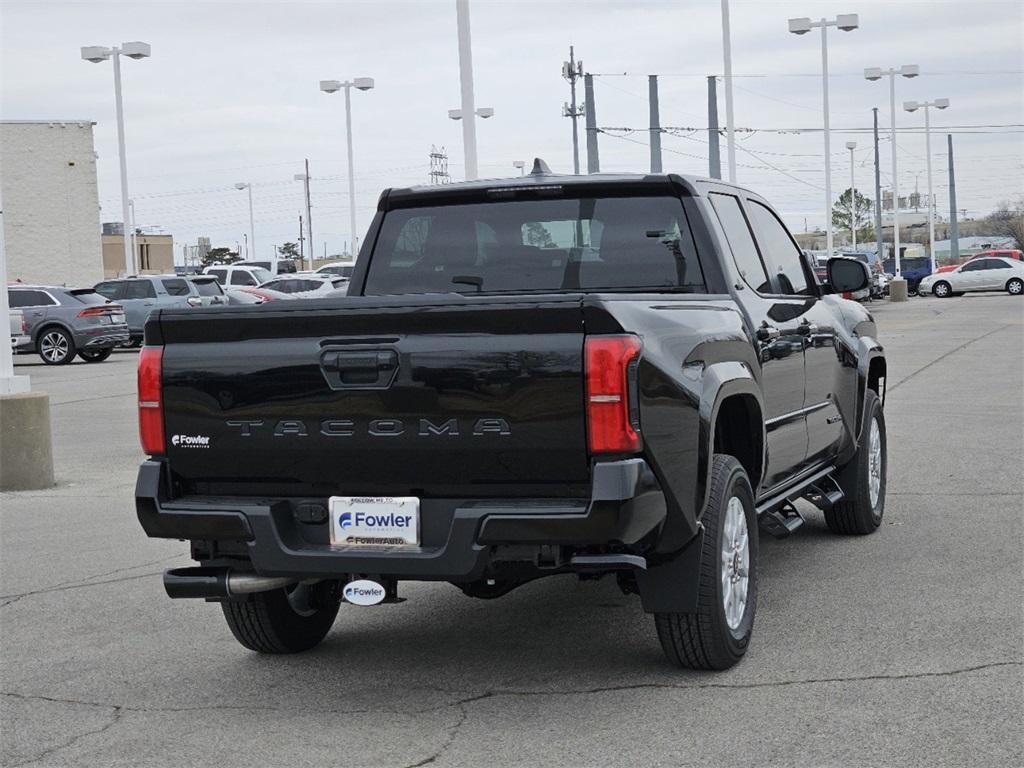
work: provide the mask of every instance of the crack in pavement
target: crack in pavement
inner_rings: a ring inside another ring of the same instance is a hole
[[[443,705],[421,709],[400,710],[378,707],[355,709],[316,709],[319,714],[368,714],[383,713],[405,715],[421,714],[454,708],[459,711],[459,717],[447,730],[447,736],[436,751],[405,768],[422,768],[438,761],[452,746],[469,717],[469,706],[480,701],[501,697],[577,696],[640,690],[677,690],[734,689],[738,690],[823,684],[882,681],[899,681],[957,676],[997,668],[1024,666],[1024,661],[1000,661],[942,671],[786,680],[749,683],[642,683],[558,691],[496,689],[458,699]],[[49,748],[37,756],[11,766],[17,768],[38,762],[58,751],[68,749],[83,738],[105,732],[123,719],[128,713],[161,713],[219,711],[264,711],[297,713],[297,708],[259,705],[204,705],[180,707],[141,707],[14,692],[0,692],[0,696],[109,709],[112,715],[110,722],[100,727],[78,735],[59,745]],[[425,687],[417,689],[453,696],[463,692],[435,687]]]
[[[162,574],[162,571],[158,571],[112,579],[69,584],[65,586],[58,586],[17,594],[13,594],[0,596],[0,600],[7,600],[0,604],[0,608],[8,606],[26,597],[71,590],[141,579]]]
[[[989,336],[998,332],[1014,326],[1014,322],[999,327],[974,338],[943,354],[920,368],[914,371],[890,387],[886,386],[886,396],[900,387],[908,381],[919,374],[957,352],[962,350],[968,346]]]

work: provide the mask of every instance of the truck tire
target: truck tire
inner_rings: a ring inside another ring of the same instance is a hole
[[[705,528],[702,545],[698,602],[695,613],[656,613],[655,624],[660,642],[668,659],[680,667],[702,670],[724,670],[736,664],[746,652],[751,637],[757,597],[758,528],[753,494],[747,473],[739,462],[731,456],[715,454],[712,464],[709,501],[701,519]]]
[[[863,535],[872,533],[879,527],[884,512],[887,463],[887,446],[884,415],[880,399],[874,391],[868,389],[858,449],[852,460],[840,470],[837,480],[846,497],[824,513],[826,522],[833,532],[842,534]]]
[[[244,601],[226,601],[221,604],[229,628],[240,644],[249,649],[260,653],[273,654],[297,653],[315,647],[330,631],[339,609],[339,600],[312,586],[299,584],[292,587],[254,594]]]

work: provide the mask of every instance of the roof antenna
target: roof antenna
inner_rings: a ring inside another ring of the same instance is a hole
[[[539,157],[534,159],[533,166],[530,175],[551,175],[551,170],[545,161]]]

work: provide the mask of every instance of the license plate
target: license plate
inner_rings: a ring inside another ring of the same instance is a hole
[[[419,547],[419,499],[415,497],[331,497],[329,501],[331,544],[338,547]]]

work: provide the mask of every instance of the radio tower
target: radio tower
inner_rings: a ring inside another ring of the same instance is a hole
[[[430,155],[430,184],[435,185],[446,184],[450,182],[450,176],[448,172],[448,156],[444,147],[438,148],[432,144]]]
[[[579,175],[579,162],[578,129],[577,124],[578,118],[585,115],[585,104],[577,105],[576,94],[576,80],[583,77],[583,62],[575,59],[574,47],[570,45],[570,54],[569,61],[564,62],[562,68],[562,76],[570,82],[571,102],[566,102],[563,107],[563,116],[572,118],[572,134],[574,174]]]

